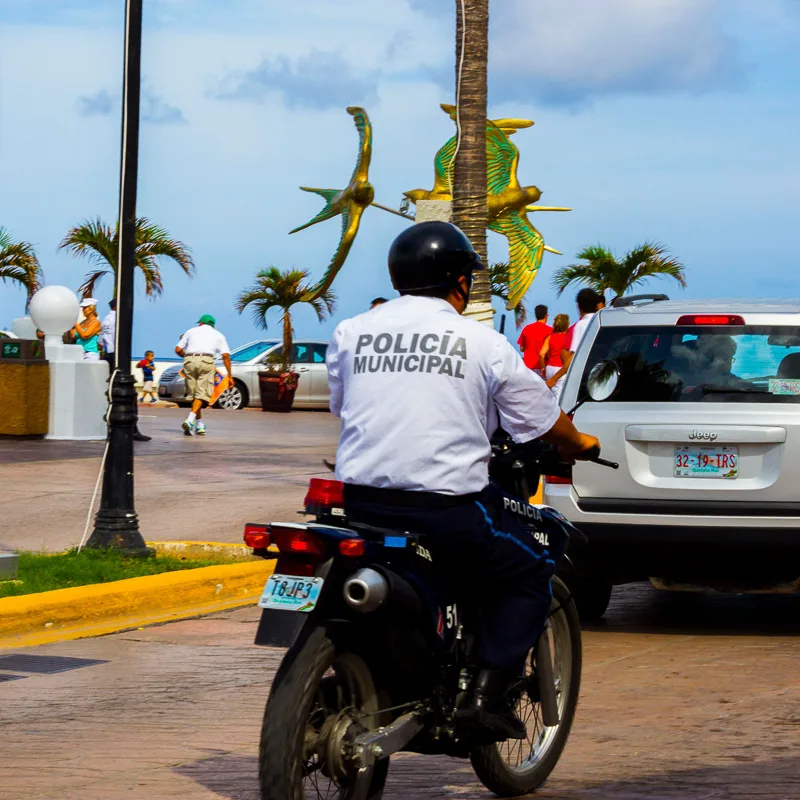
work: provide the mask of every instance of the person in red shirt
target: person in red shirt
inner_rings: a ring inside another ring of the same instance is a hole
[[[562,354],[569,327],[569,316],[565,314],[558,314],[554,321],[553,332],[545,341],[540,352],[540,366],[546,379],[547,384],[555,395],[557,400],[560,399],[561,390],[565,379],[565,375],[560,374],[563,365]]]
[[[536,322],[524,327],[518,340],[518,344],[523,354],[524,364],[539,374],[543,375],[540,364],[540,352],[545,341],[550,335],[553,329],[547,324],[548,314],[547,306],[540,304],[535,307],[534,311]]]

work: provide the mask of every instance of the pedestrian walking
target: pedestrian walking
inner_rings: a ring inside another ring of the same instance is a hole
[[[141,401],[142,403],[146,402],[148,395],[150,396],[150,403],[152,404],[157,402],[154,385],[154,373],[155,367],[154,360],[154,351],[147,350],[144,358],[138,362],[137,367],[142,370],[143,376],[143,387]]]
[[[97,315],[96,309],[97,301],[93,298],[86,298],[81,301],[80,306],[83,312],[84,319],[71,328],[71,334],[75,338],[75,342],[83,348],[83,361],[100,361],[99,342],[101,323]]]
[[[183,334],[174,352],[184,359],[183,369],[186,385],[186,395],[192,399],[191,411],[182,425],[185,435],[206,435],[206,426],[202,419],[202,410],[207,407],[214,391],[215,357],[221,356],[227,370],[230,387],[234,384],[228,343],[224,335],[216,329],[216,320],[211,314],[203,314],[196,325]]]
[[[523,355],[523,359],[526,366],[541,375],[544,375],[540,368],[540,352],[545,341],[554,330],[547,324],[549,311],[547,306],[540,304],[534,308],[535,322],[524,327],[519,336],[518,345]]]
[[[564,340],[562,350],[562,367],[551,379],[554,385],[560,379],[566,375],[575,353],[595,313],[605,306],[605,300],[603,295],[590,288],[584,288],[577,293],[576,300],[580,319],[570,327]]]
[[[565,379],[565,375],[555,378],[563,366],[562,357],[562,351],[569,327],[569,316],[565,314],[558,314],[555,318],[552,332],[545,341],[540,351],[540,368],[546,379],[547,385],[554,393],[556,400],[560,401],[561,393]]]
[[[101,324],[100,341],[100,345],[103,351],[103,357],[109,364],[110,369],[113,370],[115,365],[116,325],[116,297],[109,301],[110,310],[103,319]]]

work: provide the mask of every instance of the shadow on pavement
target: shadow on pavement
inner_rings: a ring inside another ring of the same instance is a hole
[[[648,582],[615,587],[608,611],[598,623],[584,625],[585,631],[608,632],[716,635],[779,635],[800,636],[800,595],[746,595],[656,590]]]
[[[226,800],[260,800],[258,785],[258,765],[256,757],[229,753],[221,753],[208,758],[174,767],[173,772],[193,780],[198,784]]]
[[[563,771],[534,795],[542,800],[693,800],[751,800],[756,797],[772,800],[789,800],[800,797],[800,763],[794,756],[758,761],[757,755],[749,756],[738,754],[730,765],[681,770],[627,780],[596,782],[570,778]],[[480,785],[467,762],[453,759],[422,757],[402,757],[393,760],[383,800],[444,800],[449,797],[467,800],[486,800],[494,796]],[[255,757],[230,754],[222,754],[175,768],[176,773],[192,779],[225,800],[260,800],[257,784],[257,762]]]

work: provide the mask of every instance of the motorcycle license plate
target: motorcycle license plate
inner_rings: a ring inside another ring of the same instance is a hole
[[[734,479],[738,477],[738,466],[739,462],[738,447],[734,446],[676,446],[674,453],[674,477]]]
[[[258,606],[264,608],[270,608],[308,613],[316,606],[324,580],[317,577],[302,577],[289,575],[273,574],[267,581]]]

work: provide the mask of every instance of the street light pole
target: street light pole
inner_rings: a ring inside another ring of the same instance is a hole
[[[130,368],[132,347],[133,291],[135,248],[139,118],[140,112],[141,51],[143,0],[126,0],[125,46],[123,84],[120,189],[116,286],[117,316],[114,369],[110,378],[107,451],[105,458],[100,509],[96,516],[94,529],[87,546],[98,548],[112,547],[131,554],[143,555],[149,553],[139,529],[134,504],[134,461],[133,438],[138,419],[137,394]]]

